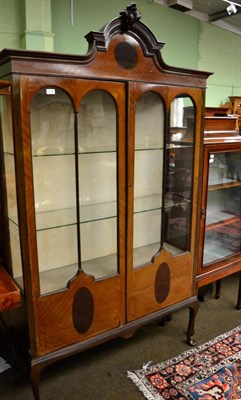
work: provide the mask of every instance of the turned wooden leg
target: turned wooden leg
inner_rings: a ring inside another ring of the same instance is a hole
[[[220,279],[216,281],[216,289],[215,298],[218,299],[220,298],[221,290],[221,279]]]
[[[196,341],[190,337],[194,335],[194,328],[196,316],[199,308],[199,305],[198,300],[189,306],[189,321],[187,335],[187,342],[190,346],[194,346],[196,345]]]
[[[209,284],[208,284],[200,288],[199,287],[198,294],[198,300],[202,302],[204,302],[204,300],[205,296],[206,296],[210,297],[212,293],[213,289],[213,284],[211,283]]]
[[[239,287],[238,292],[237,307],[236,307],[239,311],[241,308],[241,270],[239,273]]]
[[[31,379],[32,387],[34,395],[35,400],[40,400],[40,394],[39,390],[40,376],[43,369],[43,365],[40,363],[36,364],[31,365]]]

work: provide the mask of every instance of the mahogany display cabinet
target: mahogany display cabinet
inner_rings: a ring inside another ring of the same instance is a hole
[[[201,216],[197,283],[199,288],[217,281],[218,285],[218,291],[215,297],[219,297],[219,287],[222,278],[241,270],[241,137],[239,134],[237,124],[237,116],[206,116],[205,120],[204,143],[204,162]],[[241,308],[240,300],[241,293],[239,288],[237,308]]]
[[[166,65],[160,56],[163,43],[158,42],[148,27],[139,20],[141,16],[135,5],[130,5],[99,32],[90,32],[86,37],[90,48],[85,56],[5,49],[0,53],[2,160],[1,170],[2,212],[4,232],[4,250],[1,263],[21,289],[23,306],[17,316],[6,315],[5,319],[14,331],[21,328],[30,359],[29,364],[36,399],[39,399],[39,378],[42,369],[50,363],[119,336],[128,337],[139,327],[162,318],[183,307],[191,309],[187,339],[192,344],[194,319],[198,306],[195,280],[196,274],[197,218],[201,169],[202,135],[206,80],[210,74]]]

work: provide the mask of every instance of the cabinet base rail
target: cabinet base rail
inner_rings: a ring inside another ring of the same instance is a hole
[[[195,319],[199,308],[199,303],[196,297],[192,297],[174,305],[167,307],[164,309],[143,317],[107,332],[103,333],[84,341],[70,345],[58,350],[42,356],[34,357],[31,362],[30,371],[31,381],[35,400],[40,400],[40,393],[39,389],[40,381],[40,375],[44,368],[51,364],[67,357],[71,356],[118,337],[128,337],[128,333],[148,324],[159,320],[163,317],[171,315],[174,312],[185,307],[189,307],[189,320],[187,332],[187,343],[191,346],[195,346],[196,342],[192,337],[194,334]]]

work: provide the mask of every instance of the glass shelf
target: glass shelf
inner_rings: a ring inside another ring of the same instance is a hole
[[[33,149],[33,152],[32,157],[57,156],[71,155],[75,154],[73,148],[46,148],[48,147],[44,148]],[[96,147],[92,146],[87,147],[83,147],[79,146],[78,149],[78,154],[86,154],[107,153],[112,153],[116,152],[116,149],[112,146],[108,147],[108,146],[99,147],[101,146]]]
[[[36,213],[36,219],[37,231],[72,225],[76,224],[76,208],[70,208],[68,209],[57,210],[53,210],[45,212]],[[93,222],[112,218],[116,218],[116,201],[103,203],[84,205],[80,207],[80,217],[81,223]],[[161,209],[161,203],[162,199],[160,194],[156,194],[154,195],[141,197],[135,199],[135,207],[136,213],[139,213]],[[18,221],[16,216],[9,217],[15,225],[18,225]]]
[[[76,276],[78,269],[78,264],[71,264],[40,272],[40,280],[41,294],[44,294],[56,291],[61,287],[66,288],[68,283],[71,278],[70,277],[74,278]],[[82,268],[85,273],[89,275],[93,276],[98,280],[106,277],[107,276],[111,276],[116,274],[116,254],[110,255],[93,259],[82,262]],[[22,277],[17,277],[19,278],[15,278],[16,282],[22,287]]]
[[[14,153],[10,151],[4,151],[3,153],[6,155],[10,156],[14,156]]]
[[[152,257],[160,251],[160,244],[161,243],[157,242],[148,245],[134,248],[133,257],[133,265],[135,266],[147,264],[147,259],[149,263],[150,262],[151,262]],[[164,242],[163,246],[167,251],[171,252],[174,256],[178,255],[182,253],[182,250],[165,242]]]
[[[57,156],[72,155],[76,154],[73,148],[49,148],[38,148],[32,149],[32,156],[34,157]],[[88,147],[84,147],[78,146],[78,154],[85,154],[108,153],[115,153],[117,149],[112,146],[108,147],[108,146],[99,147],[101,146],[96,147],[92,146]],[[144,145],[138,145],[138,148],[136,148],[136,151],[148,151],[163,150],[163,147],[161,147],[157,144],[151,144],[147,145],[143,144]],[[166,149],[183,148],[191,147],[193,146],[181,145],[169,145]],[[10,155],[14,155],[13,153],[9,152],[4,152]]]
[[[206,227],[205,239],[203,264],[206,265],[224,258],[237,253],[241,252],[241,217],[227,212],[222,212],[215,214],[208,217]]]
[[[76,224],[76,208],[68,208],[70,209],[57,210],[39,213],[36,213],[36,219],[37,231],[72,225]],[[91,222],[104,219],[115,218],[116,216],[116,202],[111,202],[95,205],[86,205],[80,207],[80,213],[81,223]],[[11,219],[17,226],[17,217],[12,217]]]
[[[217,224],[218,222],[220,225],[220,221],[224,221],[229,219],[233,217],[233,214],[229,213],[231,212],[220,211],[219,212],[211,213],[208,214],[206,218],[206,229],[207,231],[209,229],[209,225]]]
[[[71,264],[45,271],[40,272],[40,279],[41,295],[59,290],[60,287],[65,288],[71,276],[74,277],[78,270],[78,264]],[[82,268],[85,273],[89,275],[94,276],[96,280],[103,279],[107,276],[112,276],[116,275],[116,254],[109,254],[111,255],[96,258],[82,262]],[[145,262],[147,252],[151,258],[160,246],[157,242],[149,245],[140,247],[134,249],[134,257],[133,261],[134,265],[141,265]],[[182,251],[164,242],[164,247],[175,255],[179,255]],[[22,287],[22,277],[14,278],[18,284]]]
[[[33,149],[32,157],[39,157],[60,156],[65,156],[74,155],[75,153],[73,149],[71,148],[49,148],[41,148],[37,149]],[[80,148],[79,146],[78,153],[79,155],[84,154],[108,153],[116,153],[116,149],[112,148],[114,147],[109,147],[109,149],[106,145],[105,147],[100,147],[96,148],[92,147],[86,148]],[[5,154],[13,156],[15,155],[11,152],[8,151],[3,153]]]
[[[241,181],[228,178],[222,178],[218,179],[209,179],[208,191],[217,190],[234,187],[241,186]]]
[[[183,148],[188,148],[193,149],[193,144],[181,143],[176,144],[178,143],[173,144],[175,143],[169,143],[168,145],[167,143],[166,149],[169,150]]]
[[[135,151],[156,150],[163,150],[163,147],[158,144],[154,144],[154,143],[152,144],[147,144],[149,145],[143,144],[138,144],[138,145],[135,149]]]
[[[185,206],[191,203],[191,201],[188,197],[180,196],[176,196],[172,194],[169,195],[171,196],[166,195],[165,197],[165,201],[164,208],[169,208],[177,206]]]
[[[135,208],[134,206],[135,211],[134,214],[161,209],[162,205],[162,200],[161,193],[159,194],[154,194],[150,196],[144,196],[139,198],[135,198],[134,203],[135,201]]]
[[[210,239],[207,241],[205,241],[205,245],[203,259],[203,265],[205,266],[214,262],[218,261],[231,255],[232,255],[233,252],[225,249],[222,245],[219,244],[215,241],[211,241]]]

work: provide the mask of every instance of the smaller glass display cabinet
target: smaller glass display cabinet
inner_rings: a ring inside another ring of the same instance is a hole
[[[202,287],[208,284],[216,281],[220,282],[221,278],[240,270],[241,266],[240,262],[241,258],[241,138],[237,130],[237,118],[230,116],[214,117],[210,116],[205,118],[204,159],[203,192],[202,190],[202,209],[201,214],[198,273],[197,279],[198,287]]]
[[[6,325],[10,323],[19,338],[17,320],[21,319],[24,327],[26,350],[36,399],[39,399],[39,376],[45,366],[57,360],[118,336],[126,337],[145,324],[159,320],[184,306],[190,309],[187,342],[193,345],[194,322],[198,306],[196,284],[197,215],[200,205],[200,192],[203,114],[206,82],[209,73],[167,66],[160,55],[164,43],[158,42],[148,27],[142,23],[136,5],[132,4],[99,32],[90,32],[86,37],[89,43],[89,52],[83,56],[15,50],[3,50],[0,55],[1,177],[1,211],[3,247],[1,263],[22,290],[23,306],[18,318],[11,320],[11,315],[5,315]]]

